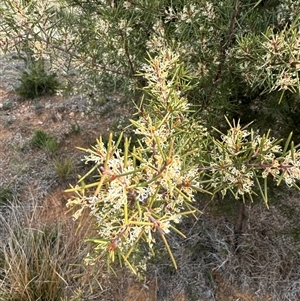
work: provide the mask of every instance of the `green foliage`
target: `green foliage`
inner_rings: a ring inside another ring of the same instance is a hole
[[[55,165],[55,169],[56,173],[60,179],[64,180],[64,181],[68,179],[74,170],[74,166],[72,160],[68,157],[69,158],[57,159],[54,161]]]
[[[31,140],[31,144],[36,147],[44,150],[50,153],[51,154],[55,154],[58,148],[58,143],[57,139],[49,135],[45,132],[42,130],[36,130]]]
[[[13,199],[13,194],[11,190],[10,189],[1,187],[0,190],[0,206],[2,205],[6,205],[10,203]]]
[[[1,7],[3,19],[0,23],[0,33],[6,42],[2,47],[4,51],[17,50],[21,55],[24,51],[36,60],[43,59],[50,63],[53,70],[63,75],[69,74],[76,75],[76,81],[71,84],[76,89],[89,91],[97,98],[100,92],[107,94],[111,91],[124,92],[129,96],[145,84],[144,79],[135,75],[140,71],[147,52],[154,56],[161,48],[170,47],[176,51],[189,70],[193,73],[195,86],[187,95],[190,101],[198,105],[201,114],[209,126],[221,123],[223,114],[229,117],[242,117],[251,111],[263,109],[272,97],[267,93],[274,92],[278,101],[286,89],[296,94],[298,90],[297,82],[299,67],[298,47],[299,27],[299,1],[286,0],[274,1],[213,0],[200,2],[188,0],[162,1],[84,1],[71,0],[43,1],[12,1],[5,0]],[[258,99],[262,92],[266,93],[263,99]]]
[[[58,148],[58,142],[56,138],[50,137],[51,138],[47,139],[43,148],[45,151],[52,155],[53,155],[57,152]]]
[[[37,147],[40,148],[44,147],[46,143],[47,140],[49,140],[49,136],[44,131],[40,130],[36,130],[33,137],[32,138],[32,145]]]
[[[12,102],[8,101],[6,101],[5,103],[4,101],[2,108],[4,111],[8,111],[8,110],[12,109],[13,105]]]
[[[80,134],[81,130],[81,128],[79,124],[77,122],[76,120],[75,123],[71,123],[70,127],[71,125],[70,133],[73,134],[77,135]]]
[[[47,73],[45,69],[44,64],[40,61],[30,64],[30,68],[28,71],[24,71],[20,79],[21,85],[14,90],[20,95],[25,98],[33,99],[45,95],[53,95],[57,90],[59,86],[59,81],[58,83],[57,77],[55,73]]]

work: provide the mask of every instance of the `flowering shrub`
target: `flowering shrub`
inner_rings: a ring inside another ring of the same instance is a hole
[[[79,218],[86,209],[95,220],[98,237],[90,239],[95,245],[94,253],[87,259],[90,264],[101,258],[113,262],[116,256],[135,272],[145,265],[146,259],[152,254],[157,233],[164,242],[175,267],[176,263],[168,244],[167,235],[172,230],[183,236],[176,226],[185,215],[196,215],[195,193],[221,194],[224,198],[229,192],[238,200],[258,194],[268,206],[267,179],[271,176],[279,186],[282,182],[297,187],[299,176],[299,150],[293,144],[290,134],[285,143],[272,137],[269,132],[262,134],[248,126],[241,126],[255,117],[259,128],[270,117],[269,126],[274,126],[276,136],[287,118],[291,128],[296,131],[300,108],[299,103],[299,1],[284,0],[272,1],[214,0],[194,1],[190,0],[158,1],[99,0],[95,1],[65,0],[39,1],[5,0],[0,3],[0,47],[3,52],[16,51],[30,61],[44,60],[61,78],[76,78],[73,83],[73,93],[87,91],[107,93],[123,91],[128,98],[143,88],[145,100],[137,109],[138,119],[131,121],[134,134],[138,139],[135,143],[122,135],[115,142],[112,135],[106,145],[100,138],[94,148],[86,149],[85,161],[94,164],[92,170],[80,179],[77,185],[71,189],[77,195],[69,200],[68,205],[75,208],[74,218]],[[85,183],[89,175],[96,172],[98,177],[94,183]],[[147,52],[150,56],[148,63],[144,65]],[[277,104],[281,101],[287,106],[283,108]]]
[[[84,150],[89,154],[85,158],[85,162],[93,162],[99,173],[99,181],[84,186],[80,185],[86,176],[82,177],[77,186],[70,190],[77,192],[77,197],[68,200],[68,206],[80,206],[74,214],[75,219],[79,217],[85,208],[90,208],[90,215],[95,217],[99,238],[91,240],[96,244],[97,258],[106,256],[113,261],[116,254],[128,264],[134,272],[136,263],[131,262],[131,255],[141,240],[145,241],[151,251],[155,240],[154,232],[159,233],[165,244],[176,268],[176,264],[165,236],[171,229],[183,236],[185,236],[173,226],[181,221],[183,215],[193,214],[196,210],[193,205],[195,190],[203,191],[202,181],[198,176],[198,168],[194,160],[197,156],[198,151],[194,139],[199,140],[199,147],[207,134],[205,128],[189,119],[187,114],[189,107],[184,94],[189,87],[188,78],[182,65],[178,60],[178,56],[169,51],[164,51],[160,56],[150,60],[148,65],[144,66],[144,75],[148,82],[147,90],[152,97],[149,104],[138,109],[140,118],[131,124],[135,127],[134,132],[140,138],[137,145],[130,152],[130,139],[125,138],[124,149],[120,148],[122,136],[115,142],[110,138],[106,146],[100,137],[95,148]],[[142,265],[146,262],[141,260],[138,265]],[[184,78],[187,85],[181,85]]]
[[[71,83],[74,89],[97,92],[124,91],[133,94],[143,81],[135,74],[141,69],[147,52],[154,56],[163,47],[170,47],[176,50],[181,59],[192,73],[198,84],[187,97],[200,105],[209,122],[219,123],[223,115],[235,114],[249,99],[253,102],[261,92],[279,92],[274,94],[278,99],[283,91],[289,90],[293,94],[298,92],[299,46],[299,1],[284,0],[276,1],[209,0],[203,1],[179,0],[171,1],[117,1],[111,0],[91,1],[67,0],[37,1],[5,0],[0,6],[0,48],[4,51],[16,50],[22,54],[26,54],[35,60],[42,59],[49,62],[53,71],[68,80],[71,73],[73,80],[75,73],[78,83]]]
[[[139,120],[132,120],[133,132],[139,137],[136,145],[130,148],[130,139],[125,137],[124,145],[121,149],[122,136],[115,142],[111,135],[106,146],[100,138],[92,149],[83,149],[87,154],[84,159],[86,163],[92,162],[95,166],[89,173],[81,178],[76,186],[67,191],[76,193],[75,197],[69,199],[68,206],[75,208],[74,219],[79,218],[86,209],[94,219],[98,236],[88,240],[95,244],[94,252],[87,258],[87,262],[93,264],[97,260],[106,258],[109,264],[114,261],[116,256],[128,265],[134,273],[145,266],[147,258],[152,255],[157,234],[161,237],[176,269],[177,265],[166,238],[168,232],[173,231],[184,237],[176,225],[187,215],[196,215],[195,193],[208,193],[213,195],[220,191],[224,197],[229,191],[237,199],[242,198],[245,202],[245,194],[250,197],[258,191],[268,207],[267,186],[267,178],[270,174],[279,185],[283,180],[289,186],[296,186],[296,180],[300,180],[300,152],[290,143],[291,135],[282,150],[279,140],[272,139],[268,133],[261,136],[247,127],[243,127],[237,122],[229,123],[230,128],[226,134],[220,133],[220,139],[215,139],[200,122],[193,119],[185,94],[190,87],[191,80],[177,54],[170,51],[162,51],[158,56],[151,58],[143,68],[143,74],[148,84],[144,91],[150,96],[149,103],[138,108]],[[95,169],[98,173],[98,180],[92,183],[84,184],[85,178]],[[141,254],[136,257],[136,252]],[[147,245],[148,251],[143,243]]]

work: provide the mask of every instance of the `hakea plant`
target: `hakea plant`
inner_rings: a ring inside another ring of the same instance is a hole
[[[94,264],[99,260],[106,259],[109,265],[117,258],[128,266],[135,273],[146,266],[147,259],[154,254],[155,239],[160,236],[164,243],[175,268],[177,268],[176,262],[168,243],[166,235],[172,231],[185,237],[176,226],[184,216],[197,214],[198,210],[195,205],[195,193],[207,193],[213,196],[220,191],[223,197],[229,192],[237,199],[245,200],[245,196],[260,193],[267,206],[267,176],[272,175],[279,185],[283,180],[290,186],[296,186],[296,180],[300,179],[300,154],[291,142],[291,134],[282,150],[281,141],[271,138],[269,133],[261,136],[252,130],[248,130],[249,126],[242,127],[239,122],[228,123],[230,127],[226,134],[220,133],[219,140],[209,133],[199,120],[195,120],[184,93],[191,88],[191,79],[177,55],[171,51],[163,51],[158,55],[148,60],[142,75],[146,81],[145,94],[150,98],[137,108],[138,119],[131,120],[134,134],[138,137],[133,146],[129,138],[121,136],[114,142],[112,133],[106,145],[100,137],[95,146],[89,149],[81,149],[88,154],[84,157],[85,163],[91,163],[95,166],[85,175],[81,177],[76,186],[68,190],[75,195],[68,200],[68,206],[74,209],[74,218],[78,219],[87,209],[95,225],[97,237],[87,239],[95,245],[94,251],[86,257],[87,263]],[[92,183],[85,183],[88,176],[97,171],[97,179]]]
[[[201,166],[198,171],[205,171],[207,176],[212,179],[208,189],[215,194],[220,191],[224,197],[229,191],[237,199],[242,198],[244,202],[247,194],[252,201],[252,195],[257,195],[256,190],[263,199],[268,208],[267,183],[268,176],[272,176],[278,186],[283,180],[289,187],[293,186],[298,188],[296,181],[300,179],[300,153],[291,141],[292,133],[288,136],[283,149],[281,145],[282,140],[277,140],[270,136],[270,131],[262,136],[252,130],[248,130],[249,125],[241,128],[240,123],[233,122],[231,125],[227,119],[230,128],[225,135],[217,130],[221,135],[219,140],[213,138],[213,149],[210,154],[210,162],[209,166]]]

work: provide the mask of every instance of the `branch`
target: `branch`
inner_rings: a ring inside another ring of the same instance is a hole
[[[216,77],[215,78],[214,83],[215,83],[220,80],[221,76],[223,71],[226,54],[226,50],[230,47],[233,41],[233,35],[237,17],[239,6],[239,0],[235,0],[234,9],[232,13],[231,18],[230,25],[228,30],[227,39],[224,45],[221,47],[219,60],[220,62]]]

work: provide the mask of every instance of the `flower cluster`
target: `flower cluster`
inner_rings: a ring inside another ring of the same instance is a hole
[[[279,185],[282,180],[290,187],[296,185],[296,181],[300,181],[300,152],[298,151],[295,152],[289,151],[284,157],[273,159],[271,163],[265,169],[262,174],[265,179],[269,175],[273,176],[277,183]]]
[[[253,140],[249,143],[249,141],[251,134],[246,128],[241,128],[239,121],[236,125],[235,122],[230,128],[226,134],[221,134],[221,141],[214,140],[216,147],[211,157],[210,170],[212,174],[213,181],[210,185],[216,190],[220,189],[223,196],[225,196],[228,190],[231,191],[236,199],[245,194],[252,194],[254,183],[253,179],[254,173],[251,168],[247,167],[245,160],[245,154],[249,152],[249,146],[254,149],[256,148],[257,142]]]
[[[284,148],[282,150],[281,141],[269,136],[269,132],[262,136],[257,132],[247,130],[247,127],[242,128],[239,123],[229,124],[230,128],[226,134],[221,134],[221,140],[213,139],[214,148],[209,159],[209,167],[203,167],[199,170],[206,170],[213,180],[209,185],[213,188],[215,192],[221,191],[222,195],[225,196],[229,190],[236,199],[249,195],[250,199],[255,192],[255,184],[258,184],[261,193],[267,205],[267,188],[266,182],[268,176],[272,176],[278,186],[283,180],[289,187],[293,186],[297,187],[296,183],[300,178],[300,153],[292,144],[289,146],[291,134],[287,140]],[[260,185],[259,178],[265,181],[264,188]],[[288,147],[292,148],[287,151]]]
[[[277,8],[276,7],[277,19],[280,23],[284,23],[288,21],[292,22],[295,18],[297,18],[300,12],[300,1],[298,0],[281,0]]]
[[[275,29],[269,28],[265,34],[259,38],[251,33],[242,37],[238,41],[238,48],[237,46],[231,54],[242,61],[238,67],[242,73],[245,81],[254,87],[264,85],[269,92],[273,91],[288,90],[295,94],[299,88],[299,78],[298,73],[300,69],[300,61],[299,63],[300,51],[299,24],[296,24],[277,33]]]

